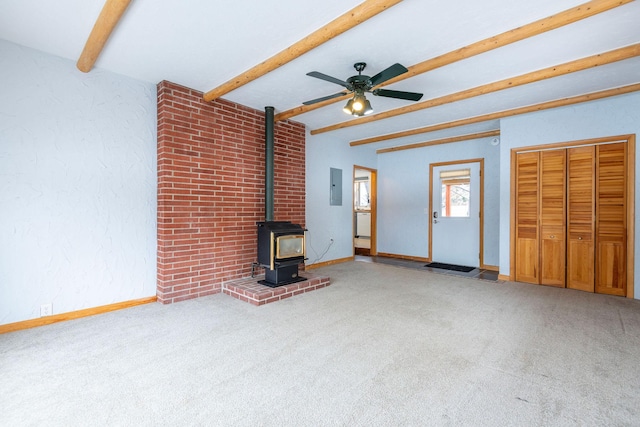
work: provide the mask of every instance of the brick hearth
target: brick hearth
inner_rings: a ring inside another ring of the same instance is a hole
[[[263,275],[258,276],[233,280],[223,284],[222,289],[223,293],[254,305],[258,306],[274,302],[325,287],[330,285],[330,278],[326,276],[317,275],[311,272],[301,272],[301,276],[307,278],[307,280],[274,288],[262,285],[256,282],[263,279]]]

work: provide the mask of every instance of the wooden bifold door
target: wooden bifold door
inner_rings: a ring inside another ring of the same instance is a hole
[[[516,153],[515,164],[515,281],[561,287],[622,296],[626,295],[627,225],[627,144],[623,142]]]

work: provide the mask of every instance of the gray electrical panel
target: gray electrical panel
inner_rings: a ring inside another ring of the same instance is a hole
[[[330,168],[330,205],[335,206],[342,206],[342,169]]]

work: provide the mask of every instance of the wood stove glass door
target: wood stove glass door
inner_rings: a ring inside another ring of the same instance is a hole
[[[431,235],[431,261],[474,267],[480,267],[480,255],[479,251],[480,243],[480,162],[450,164],[432,165],[431,172],[432,190],[430,227]]]

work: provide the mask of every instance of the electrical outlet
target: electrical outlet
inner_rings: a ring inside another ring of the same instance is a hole
[[[50,303],[45,304],[41,305],[40,310],[40,317],[51,316],[52,314],[52,304]]]

